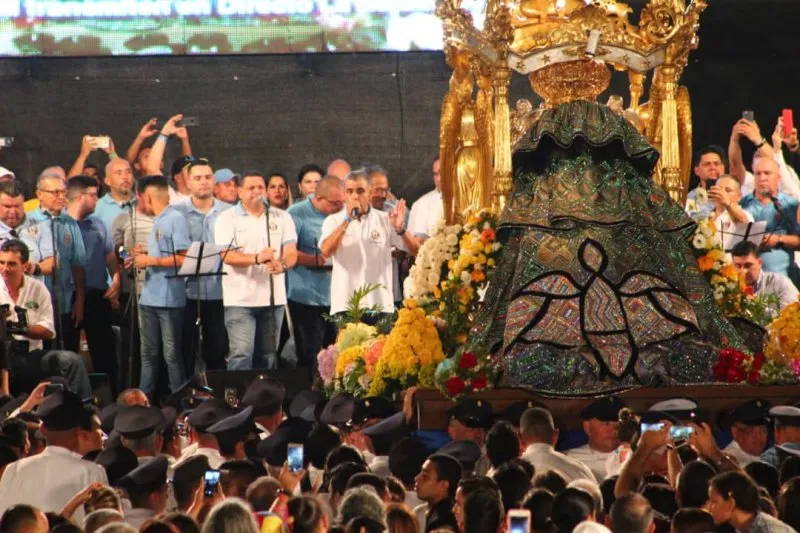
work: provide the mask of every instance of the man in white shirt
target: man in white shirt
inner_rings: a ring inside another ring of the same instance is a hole
[[[725,172],[725,155],[723,149],[718,146],[711,145],[700,149],[695,156],[695,162],[694,172],[699,180],[698,186],[687,193],[686,211],[699,220],[710,216],[714,208],[714,204],[706,198],[704,193],[716,184],[717,179]]]
[[[726,421],[730,428],[733,439],[729,445],[723,449],[724,453],[736,459],[740,466],[744,467],[752,462],[759,461],[761,455],[767,447],[769,432],[769,415],[770,403],[762,399],[752,399],[738,406],[729,414]]]
[[[739,223],[745,223],[754,221],[752,214],[744,210],[738,205],[742,197],[740,184],[736,179],[729,175],[725,175],[717,180],[717,184],[711,187],[708,192],[709,201],[714,202],[714,210],[712,214],[718,232],[723,233],[732,233],[734,224]]]
[[[769,306],[771,311],[776,315],[789,304],[798,300],[798,291],[793,282],[785,275],[775,272],[767,272],[763,270],[763,263],[758,254],[758,249],[754,243],[747,241],[743,241],[734,246],[732,251],[733,263],[739,272],[744,275],[747,286],[751,288],[756,295],[763,296],[771,295],[777,297],[778,301],[777,305],[773,304]]]
[[[555,470],[562,474],[568,483],[577,479],[586,479],[596,483],[596,477],[586,465],[555,450],[554,446],[558,439],[558,431],[555,427],[552,415],[546,409],[538,408],[531,408],[524,413],[521,420],[520,435],[525,450],[521,458],[533,464],[536,473],[543,473],[549,470]]]
[[[287,212],[265,205],[266,178],[258,172],[249,172],[242,175],[239,191],[241,203],[219,214],[214,229],[214,237],[217,244],[232,245],[235,249],[224,254],[222,286],[225,311],[225,323],[229,339],[229,358],[227,364],[228,370],[243,370],[255,368],[271,369],[277,366],[277,343],[287,300],[285,273],[297,263],[297,236],[295,224]]]
[[[435,189],[427,193],[421,197],[412,205],[409,220],[409,231],[415,236],[424,241],[426,239],[432,236],[437,226],[444,217],[444,209],[442,201],[439,157],[437,156],[433,162],[432,170]]]
[[[589,440],[586,445],[568,450],[565,455],[579,461],[590,468],[599,484],[606,478],[606,463],[608,458],[618,445],[617,431],[619,424],[619,411],[625,406],[624,402],[615,396],[609,396],[597,400],[584,409],[581,414],[583,420],[582,427]]]
[[[53,339],[55,335],[54,317],[51,296],[44,283],[24,274],[25,266],[29,260],[28,247],[20,240],[9,240],[0,245],[0,274],[4,282],[0,291],[0,305],[8,305],[8,313],[4,319],[19,325],[10,331],[13,336],[9,352],[9,369],[14,376],[13,385],[19,391],[30,391],[38,382],[51,375],[57,374],[66,378],[71,390],[81,397],[92,397],[92,390],[86,368],[78,355],[68,351],[52,351],[45,354],[43,350],[43,340]],[[2,370],[4,389],[8,390],[8,371]]]
[[[42,431],[47,439],[47,446],[41,454],[25,458],[8,465],[0,481],[0,514],[13,505],[24,503],[35,506],[45,512],[60,512],[73,497],[94,482],[109,484],[103,467],[82,459],[83,455],[95,449],[102,436],[99,420],[75,393],[60,391],[45,397],[35,412],[43,421]],[[79,523],[83,520],[83,511],[81,506],[72,517]]]
[[[378,288],[367,295],[363,302],[366,307],[379,306],[383,313],[391,313],[395,310],[392,289],[392,248],[409,249],[408,244],[416,241],[405,228],[406,204],[401,199],[393,211],[388,214],[371,207],[370,202],[371,190],[365,171],[358,170],[350,173],[345,180],[345,209],[326,218],[322,226],[320,249],[324,257],[333,259],[331,290],[331,315],[345,311],[349,300],[355,291],[368,284],[378,284]]]
[[[234,413],[222,398],[213,398],[203,402],[187,417],[186,421],[190,427],[190,446],[187,446],[176,465],[176,469],[189,457],[200,455],[207,456],[211,469],[218,469],[226,460],[220,452],[218,443],[215,436],[208,432],[209,428]]]

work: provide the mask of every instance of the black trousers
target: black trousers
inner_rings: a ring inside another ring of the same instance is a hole
[[[85,332],[93,366],[94,372],[108,374],[114,396],[118,393],[119,368],[118,367],[114,333],[112,329],[112,308],[110,302],[103,297],[105,290],[86,288],[84,319],[81,326]]]
[[[310,379],[314,379],[317,373],[317,355],[320,350],[335,340],[336,332],[335,325],[325,320],[322,316],[329,312],[329,308],[322,306],[312,306],[289,300],[288,305],[292,317],[298,366],[308,368]]]
[[[229,350],[227,331],[225,325],[223,300],[200,300],[200,312],[203,342],[201,349],[201,357],[208,370],[226,370],[226,360]],[[183,360],[188,378],[194,374],[198,340],[197,323],[198,300],[187,299],[186,303],[183,336]]]
[[[120,308],[114,315],[114,323],[120,327],[121,346],[122,350],[121,359],[122,366],[121,370],[123,387],[137,387],[139,382],[139,375],[141,367],[140,358],[140,340],[138,314],[138,308],[134,294],[130,292],[123,292],[120,296]]]

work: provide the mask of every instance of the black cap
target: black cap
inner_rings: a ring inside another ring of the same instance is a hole
[[[46,428],[53,431],[60,431],[72,429],[80,426],[88,427],[91,420],[91,414],[84,405],[81,399],[74,393],[67,391],[58,391],[46,397],[36,409],[36,413],[42,420]]]
[[[361,398],[355,401],[352,417],[350,423],[353,425],[359,425],[370,419],[384,419],[390,417],[396,413],[396,408],[390,401],[382,397],[374,397],[369,397]]]
[[[769,401],[762,399],[752,399],[738,406],[731,411],[726,418],[727,425],[729,426],[736,423],[740,423],[751,426],[765,425],[769,423],[770,419],[769,413],[771,405]]]
[[[521,418],[525,411],[534,407],[547,409],[545,404],[536,400],[530,400],[526,401],[521,401],[515,402],[506,407],[502,412],[497,415],[497,419],[508,421],[513,427],[519,427]]]
[[[272,415],[282,406],[285,395],[285,387],[280,383],[265,376],[260,376],[248,386],[241,400],[241,406],[253,406],[253,416],[267,416]]]
[[[209,427],[206,431],[222,438],[223,437],[232,441],[244,441],[249,433],[258,433],[253,417],[253,407],[249,406]]]
[[[166,483],[169,464],[168,459],[164,456],[157,456],[143,463],[120,479],[119,485],[130,493],[145,494],[155,492],[163,487]]]
[[[196,375],[190,378],[168,396],[163,405],[174,407],[179,410],[185,410],[184,402],[192,398],[196,398],[197,405],[202,400],[213,396],[213,389],[205,385],[200,377]]]
[[[398,441],[391,449],[389,453],[388,460],[389,467],[392,474],[402,479],[414,476],[421,471],[422,466],[430,453],[422,441],[414,437],[407,437]]]
[[[775,422],[776,427],[786,426],[791,427],[800,427],[800,408],[792,406],[781,405],[773,407],[769,410],[769,415],[771,415]]]
[[[163,427],[162,432],[165,438],[166,439],[174,434],[177,417],[178,414],[176,409],[172,406],[162,407],[161,411],[164,418],[164,423]]]
[[[207,432],[208,428],[219,422],[233,413],[232,409],[229,406],[223,399],[213,398],[203,402],[195,409],[191,413],[187,418],[187,422],[199,432],[203,433]]]
[[[147,437],[152,434],[163,429],[166,421],[163,412],[158,408],[153,406],[147,407],[136,405],[125,407],[117,414],[114,425],[114,429],[124,437],[131,439],[139,439]]]
[[[182,156],[174,161],[171,167],[171,177],[173,177],[177,174],[181,172],[185,167],[197,159],[193,156],[189,155],[187,156]]]
[[[303,416],[304,412],[308,413],[310,408],[311,417],[315,415],[315,410],[316,406],[326,401],[326,396],[320,391],[310,389],[306,389],[298,393],[291,402],[288,411],[288,415],[292,417],[299,417]]]
[[[120,479],[138,467],[138,460],[136,454],[131,450],[123,446],[112,446],[102,451],[94,460],[95,463],[104,467],[111,486],[117,486]]]
[[[350,393],[340,393],[330,399],[326,404],[319,417],[321,422],[333,425],[340,426],[344,425],[352,419],[355,405],[355,399]]]
[[[17,396],[3,405],[0,409],[0,418],[4,419],[9,417],[13,411],[19,408],[24,403],[28,396],[27,392]]]
[[[126,407],[125,405],[117,403],[111,403],[100,411],[99,416],[103,433],[110,434],[114,427],[116,417],[122,409]]]
[[[446,454],[451,456],[459,462],[465,472],[472,472],[475,468],[476,464],[480,460],[482,453],[481,447],[473,441],[469,440],[456,440],[448,443],[438,450],[437,453]]]
[[[627,406],[622,400],[615,396],[608,396],[596,400],[587,406],[580,414],[584,420],[596,419],[605,422],[614,422],[619,420],[619,411]]]
[[[184,398],[180,402],[180,408],[181,412],[186,413],[190,412],[197,408],[201,404],[211,398],[204,396],[189,396]]]
[[[257,449],[259,456],[266,460],[268,464],[275,466],[281,466],[286,462],[288,444],[293,443],[304,443],[312,429],[312,424],[305,420],[296,417],[284,420],[269,437],[262,440],[258,445]]]
[[[448,409],[446,413],[451,420],[456,419],[465,426],[472,428],[482,428],[487,429],[491,427],[493,419],[493,414],[492,407],[487,401],[468,398],[459,402],[454,406]]]
[[[203,478],[205,471],[210,469],[209,461],[207,455],[197,455],[191,456],[177,464],[174,470],[173,481],[176,485],[181,483],[190,484],[195,483]]]

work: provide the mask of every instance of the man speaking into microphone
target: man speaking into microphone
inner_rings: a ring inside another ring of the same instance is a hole
[[[406,208],[405,200],[400,200],[392,212],[386,213],[370,207],[370,187],[367,175],[363,170],[355,170],[347,175],[344,183],[345,209],[326,218],[322,226],[320,248],[324,257],[332,259],[333,265],[331,287],[331,316],[345,311],[352,293],[367,284],[379,284],[379,288],[369,294],[363,302],[364,307],[379,306],[385,314],[394,312],[392,288],[392,247],[405,250],[415,243],[414,238],[405,228]]]
[[[794,260],[794,251],[800,249],[800,236],[798,236],[798,200],[777,191],[780,177],[778,165],[772,157],[758,157],[754,160],[753,169],[755,180],[755,191],[741,200],[741,205],[744,210],[752,215],[756,222],[767,221],[766,232],[761,244],[759,256],[763,262],[763,269],[768,272],[775,272],[788,276],[796,286],[800,288],[800,270]]]

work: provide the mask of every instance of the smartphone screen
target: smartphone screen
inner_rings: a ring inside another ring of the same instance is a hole
[[[793,112],[791,109],[784,109],[782,113],[783,115],[783,119],[784,135],[788,136],[792,135],[794,129]]]
[[[220,478],[220,474],[219,470],[206,470],[204,477],[205,484],[204,493],[206,497],[211,497],[215,495]]]
[[[48,396],[56,392],[63,391],[64,389],[64,385],[60,383],[50,383],[45,387],[44,396]]]
[[[748,110],[747,111],[743,111],[742,116],[742,118],[748,121],[753,122],[754,120],[754,111]]]
[[[690,426],[672,426],[669,432],[669,436],[671,440],[675,441],[688,439],[693,433],[693,428]]]
[[[303,467],[304,457],[303,444],[297,444],[289,443],[287,449],[287,462],[289,470],[294,473],[299,472]]]
[[[664,428],[664,423],[655,423],[651,424],[643,423],[641,425],[641,432],[643,433],[647,431],[659,431]]]
[[[508,529],[509,533],[530,533],[530,513],[528,512],[514,509],[509,512],[509,527]]]

